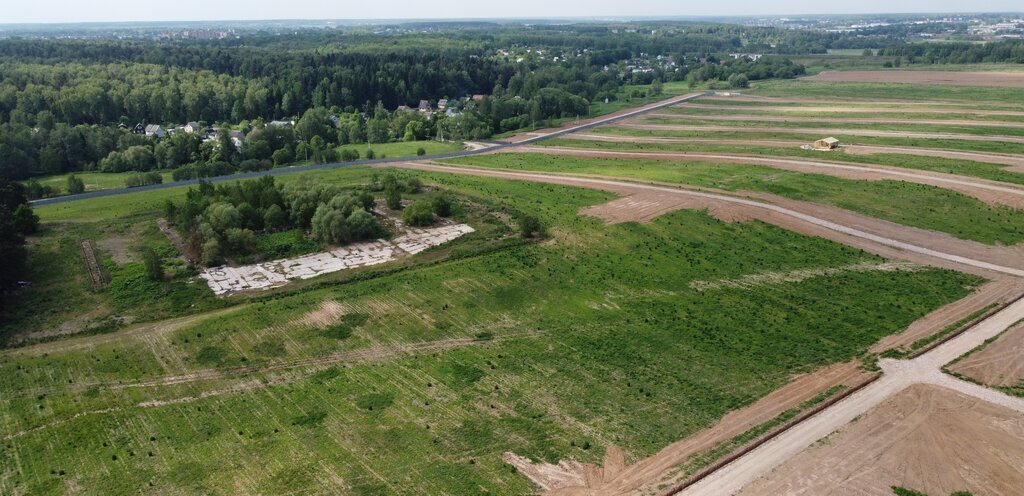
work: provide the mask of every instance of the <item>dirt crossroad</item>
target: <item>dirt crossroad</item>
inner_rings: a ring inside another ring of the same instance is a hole
[[[1012,397],[997,391],[956,379],[941,372],[940,367],[978,346],[1024,318],[1024,298],[974,326],[962,334],[913,360],[882,360],[880,364],[884,372],[881,378],[839,402],[789,429],[771,440],[678,493],[687,496],[718,496],[734,494],[820,439],[839,429],[894,395],[915,384],[930,384],[950,389],[1014,411],[1024,413],[1024,398]]]

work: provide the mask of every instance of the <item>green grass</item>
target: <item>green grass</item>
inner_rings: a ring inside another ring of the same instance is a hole
[[[940,269],[886,273],[850,273],[753,288],[694,292],[688,283],[764,272],[850,264],[879,258],[818,238],[805,237],[759,222],[723,223],[700,212],[678,211],[648,224],[608,225],[576,214],[579,208],[611,200],[609,193],[542,184],[424,173],[423,180],[465,196],[538,216],[553,235],[551,242],[524,244],[358,280],[323,284],[254,300],[229,312],[183,325],[67,340],[0,353],[0,417],[7,439],[0,446],[0,493],[61,493],[70,484],[103,494],[174,493],[227,494],[231,493],[464,494],[523,494],[535,491],[530,482],[501,461],[506,450],[548,463],[568,458],[598,463],[607,444],[620,445],[632,461],[712,424],[728,411],[749,404],[799,373],[862,354],[879,338],[900,330],[927,312],[966,295],[980,280]],[[366,315],[344,340],[322,335],[323,329],[301,322],[327,301],[338,302],[348,312]],[[221,371],[187,383],[123,388],[129,382],[185,375],[210,368]],[[147,198],[127,195],[115,221],[134,218],[150,204]],[[364,358],[315,365],[317,359],[362,350]],[[318,171],[317,181],[350,178],[353,170]],[[405,346],[448,342],[455,344],[409,352]]]
[[[76,172],[75,175],[83,181],[86,192],[120,188],[124,188],[126,179],[135,174],[134,172],[118,173],[90,172]],[[64,195],[68,194],[67,187],[67,177],[72,174],[64,174],[48,176],[43,176],[35,178],[40,184],[50,186],[56,189],[60,195]],[[162,172],[163,182],[170,182],[172,181],[170,172]]]
[[[1020,102],[1020,88],[955,86],[949,85],[887,84],[879,83],[823,82],[802,79],[774,80],[751,82],[751,88],[745,93],[767,96],[792,97],[830,99],[869,99],[919,101],[945,101],[969,103],[973,106],[980,105],[997,105],[1001,108],[1009,110],[1018,110],[1024,108],[1024,102]]]
[[[412,142],[396,142],[376,144],[355,144],[345,145],[337,147],[339,153],[344,150],[353,150],[359,152],[361,159],[366,159],[368,149],[373,149],[377,159],[385,155],[389,158],[416,156],[418,148],[423,148],[426,154],[438,154],[464,150],[462,143],[454,142],[422,141],[414,141]]]
[[[626,136],[685,138],[731,139],[744,140],[768,139],[802,141],[809,144],[823,137],[819,134],[778,131],[765,131],[752,127],[748,129],[724,131],[714,130],[677,131],[673,130],[655,130],[608,126],[587,131],[591,133]],[[832,134],[846,144],[902,146],[1013,154],[1024,154],[1024,143],[1016,143],[993,141],[977,141],[954,139],[939,139],[862,136],[838,133]]]
[[[883,165],[969,176],[1017,184],[1024,184],[1024,174],[1007,170],[1005,165],[964,160],[896,153],[862,154],[848,153],[841,150],[825,153],[813,150],[804,150],[795,146],[783,146],[747,145],[723,143],[683,143],[631,142],[582,140],[569,138],[559,138],[538,143],[541,146],[587,148],[604,150],[637,151],[670,151],[700,153],[731,153],[747,155],[789,157],[797,157],[829,162],[844,162],[856,164]]]
[[[1024,211],[1004,207],[992,206],[958,193],[936,187],[895,181],[855,181],[814,174],[797,173],[759,166],[682,161],[597,158],[585,158],[550,155],[504,153],[451,159],[452,163],[508,169],[592,174],[678,183],[736,191],[746,190],[770,193],[794,199],[829,204],[905,225],[945,232],[957,237],[989,244],[1013,244],[1024,241]]]

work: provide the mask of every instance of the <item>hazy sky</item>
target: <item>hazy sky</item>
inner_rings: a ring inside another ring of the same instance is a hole
[[[426,0],[331,1],[327,0],[110,0],[0,0],[0,23],[187,20],[320,19],[470,18],[523,17],[543,18],[548,17],[732,15],[839,13],[1023,11],[1024,3],[1020,0],[866,0],[836,2],[799,0],[727,0],[705,1],[683,0],[543,0],[488,1]]]

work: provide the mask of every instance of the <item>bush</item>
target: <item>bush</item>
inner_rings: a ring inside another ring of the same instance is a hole
[[[164,273],[160,256],[150,247],[146,246],[141,251],[142,258],[148,278],[155,281],[162,281],[164,278]]]
[[[317,239],[328,244],[342,244],[348,242],[351,238],[351,232],[348,225],[346,216],[341,210],[333,208],[329,204],[324,204],[318,207],[311,221],[311,228],[313,236]]]
[[[429,202],[425,200],[417,200],[407,207],[403,214],[403,221],[408,225],[418,227],[423,227],[428,226],[434,223],[434,212],[433,205]]]
[[[68,191],[71,195],[80,194],[85,191],[85,186],[83,181],[74,174],[70,174],[67,178],[66,182]]]
[[[450,217],[452,205],[451,199],[446,195],[442,194],[435,197],[432,202],[433,212],[440,217]]]
[[[201,256],[203,265],[210,266],[218,265],[222,261],[221,247],[219,241],[216,239],[210,239],[202,244],[202,254]]]
[[[358,407],[368,411],[381,410],[393,404],[393,397],[391,394],[381,393],[370,393],[359,397],[355,402]]]
[[[385,187],[385,200],[387,207],[393,210],[397,210],[401,208],[401,195],[400,190],[396,187]]]
[[[426,153],[425,149],[421,147],[419,147],[416,151],[416,155],[419,156],[424,156]]]
[[[545,234],[545,230],[539,219],[534,216],[524,214],[519,216],[517,221],[522,238],[541,237]]]
[[[273,230],[279,229],[285,227],[287,224],[287,217],[282,209],[278,204],[274,204],[267,208],[264,214],[263,224],[266,229]]]
[[[372,160],[376,158],[376,155],[373,149],[367,149],[365,156],[367,160]]]
[[[378,238],[383,235],[383,229],[375,217],[364,209],[354,210],[347,220],[353,240],[364,240]]]

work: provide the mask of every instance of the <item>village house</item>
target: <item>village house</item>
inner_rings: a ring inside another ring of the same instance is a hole
[[[145,134],[146,126],[140,122],[135,125],[132,129],[132,133],[135,134]]]
[[[193,121],[188,123],[182,128],[184,132],[192,134],[196,133],[201,132],[203,128],[196,122]]]
[[[421,100],[419,104],[418,109],[420,112],[424,112],[424,113],[433,111],[432,110],[432,108],[428,100]]]
[[[293,121],[272,120],[268,125],[270,126],[277,127],[292,126],[294,125],[294,121]]]
[[[146,126],[144,131],[146,136],[149,137],[164,138],[166,135],[166,131],[159,125],[152,124]]]
[[[448,100],[446,99],[439,99],[437,103],[437,107],[438,111],[442,111],[446,110],[448,102]]]

